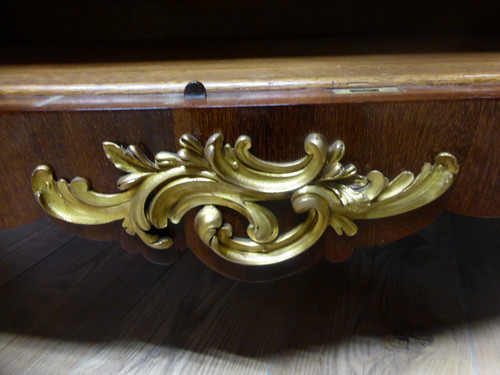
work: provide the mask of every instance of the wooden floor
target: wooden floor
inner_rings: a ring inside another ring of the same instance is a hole
[[[171,267],[158,266],[123,251],[113,242],[95,242],[75,237],[43,219],[22,228],[0,231],[0,374],[346,374],[500,374],[500,220],[483,220],[443,214],[437,221],[416,235],[382,247],[357,250],[349,261],[341,264],[320,263],[304,273],[271,283],[253,284],[232,281],[211,271],[186,250]]]

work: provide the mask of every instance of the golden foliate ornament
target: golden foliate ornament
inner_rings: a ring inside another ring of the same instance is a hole
[[[373,219],[396,215],[416,209],[436,199],[450,187],[459,168],[455,157],[447,153],[438,154],[433,165],[426,163],[416,177],[406,170],[390,181],[377,171],[371,171],[365,176],[359,175],[354,165],[340,163],[345,151],[344,142],[336,141],[330,146],[322,135],[310,134],[304,142],[305,156],[293,162],[275,163],[262,160],[251,154],[251,139],[246,136],[240,136],[233,147],[224,143],[223,135],[218,133],[209,138],[204,148],[194,136],[184,134],[180,139],[181,147],[177,153],[159,152],[152,161],[136,145],[125,148],[110,142],[103,142],[104,150],[109,160],[119,169],[127,173],[116,182],[120,193],[103,194],[92,191],[85,179],[77,177],[69,183],[64,180],[55,181],[49,167],[42,165],[35,168],[32,177],[32,188],[40,204],[47,213],[67,222],[90,225],[122,220],[123,226],[130,235],[137,235],[149,246],[156,249],[166,249],[173,245],[172,239],[158,234],[171,223],[177,224],[190,209],[202,206],[195,219],[195,228],[202,241],[220,256],[232,262],[247,265],[267,265],[281,262],[301,254],[317,242],[330,225],[338,235],[354,236],[358,230],[354,221],[360,219]],[[308,213],[304,221],[286,233],[280,233],[278,221],[273,213],[258,202],[289,199],[295,213]],[[231,225],[223,221],[222,215],[217,206],[227,207],[240,213],[248,220],[247,239],[233,236]]]

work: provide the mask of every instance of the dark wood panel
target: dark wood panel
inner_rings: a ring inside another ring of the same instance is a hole
[[[174,150],[176,142],[172,132],[171,111],[132,111],[120,112],[106,111],[90,112],[84,111],[79,112],[20,113],[5,113],[0,116],[0,131],[5,141],[0,162],[4,173],[4,187],[2,191],[4,201],[1,222],[3,226],[19,225],[40,216],[41,212],[33,200],[29,181],[32,170],[37,164],[47,164],[53,168],[58,178],[72,179],[78,175],[90,180],[95,191],[108,192],[117,192],[116,181],[121,173],[106,159],[101,142],[108,140],[126,145],[131,144],[138,144],[147,151]]]
[[[374,169],[382,171],[390,179],[405,169],[417,173],[426,161],[432,162],[435,155],[445,150],[458,158],[459,164],[465,162],[469,146],[476,133],[485,133],[490,152],[487,160],[497,160],[499,150],[493,146],[498,140],[497,132],[491,133],[491,129],[498,129],[499,123],[497,100],[463,100],[443,101],[427,101],[364,103],[342,103],[300,106],[260,107],[216,109],[200,108],[195,111],[174,109],[175,137],[185,134],[208,135],[223,129],[227,142],[232,144],[241,133],[252,137],[254,154],[264,159],[280,161],[294,160],[303,154],[303,141],[310,132],[318,132],[324,134],[328,140],[342,139],[348,147],[343,162],[353,162],[362,174]],[[479,189],[477,194],[472,194],[475,189],[466,165],[458,178],[463,181],[448,194],[449,203],[457,200],[474,201],[474,214],[488,207],[488,211],[498,211],[499,207],[491,207],[491,191]],[[283,139],[283,134],[294,135]],[[496,163],[491,163],[491,168],[495,168]],[[458,213],[469,214],[466,210]]]
[[[471,215],[489,217],[500,217],[500,174],[498,168],[500,164],[500,153],[499,149],[500,135],[500,107],[497,100],[492,105],[477,114],[475,121],[476,132],[475,130],[469,152],[466,157],[461,163],[461,169],[470,175],[467,179],[462,178],[457,179],[455,188],[459,193],[455,193],[452,200],[448,203],[447,208],[452,211]],[[463,194],[468,190],[477,190],[472,185],[478,187],[482,191],[488,192],[487,197],[489,204],[478,196],[474,197],[465,195],[467,199],[459,199],[458,194]],[[484,202],[485,203],[478,203],[477,199]],[[470,126],[475,126],[471,122]]]
[[[29,181],[31,172],[37,164],[47,164],[53,168],[58,178],[71,179],[77,175],[89,179],[97,192],[116,192],[115,182],[121,173],[106,159],[101,147],[102,141],[109,140],[125,145],[134,144],[142,146],[151,154],[164,150],[175,151],[177,138],[186,133],[194,134],[203,143],[215,132],[222,131],[231,145],[241,133],[248,135],[253,139],[253,152],[263,159],[275,161],[293,160],[303,155],[303,141],[310,132],[322,132],[330,142],[342,138],[347,148],[344,163],[354,163],[362,175],[373,169],[379,170],[392,179],[401,171],[408,170],[418,173],[422,165],[443,150],[456,155],[461,168],[456,184],[444,197],[434,204],[411,213],[388,219],[359,222],[359,233],[353,238],[338,237],[329,229],[321,246],[282,268],[257,278],[272,278],[295,272],[313,263],[325,252],[328,258],[335,261],[345,260],[355,248],[390,242],[413,233],[428,223],[444,208],[463,214],[491,216],[499,215],[500,207],[495,194],[499,155],[499,128],[498,103],[497,99],[471,99],[466,100],[409,100],[385,102],[357,102],[299,105],[168,109],[116,111],[77,111],[5,112],[0,115],[0,138],[8,141],[2,146],[0,163],[4,171],[0,222],[2,227],[16,226],[33,220],[43,214],[33,197]],[[192,232],[191,219],[187,219],[186,239],[181,235],[176,246],[181,249],[187,244],[210,265],[235,278],[254,272],[214,258],[211,253]],[[177,257],[175,252],[161,255],[139,244],[136,238],[128,238],[117,224],[111,227],[76,230],[95,238],[121,238],[124,246],[135,252],[142,252],[150,259],[169,262]],[[289,215],[282,214],[285,225],[290,225]],[[226,219],[231,222],[237,218],[230,215]],[[179,226],[176,233],[185,232]]]
[[[124,144],[140,144],[152,153],[162,150],[175,150],[176,139],[183,133],[192,133],[203,142],[216,131],[223,130],[228,142],[233,142],[241,133],[252,136],[254,153],[266,159],[280,161],[295,159],[303,154],[303,141],[306,135],[314,131],[322,133],[330,140],[341,139],[347,144],[346,162],[354,162],[362,173],[375,168],[392,178],[402,170],[407,169],[417,172],[425,161],[430,161],[439,152],[445,150],[457,155],[460,164],[467,162],[475,163],[475,158],[467,158],[468,147],[476,133],[484,139],[483,146],[489,144],[488,161],[498,160],[498,150],[493,146],[498,138],[498,106],[495,100],[371,103],[350,103],[346,104],[235,108],[193,108],[169,110],[56,112],[2,113],[2,139],[9,140],[3,148],[1,161],[7,177],[2,193],[6,203],[16,192],[20,198],[2,207],[6,213],[1,217],[6,226],[31,220],[36,216],[31,213],[34,207],[28,180],[33,167],[46,162],[54,168],[58,176],[70,179],[77,175],[90,179],[96,190],[108,192],[115,191],[115,182],[119,172],[107,161],[101,148],[102,141],[109,140]],[[474,193],[466,165],[458,180],[452,200],[472,201],[478,210],[492,208],[488,191],[479,190],[478,194]],[[295,136],[283,145],[281,135],[292,132]],[[23,204],[31,209],[21,209]],[[492,169],[497,163],[489,163]],[[491,172],[486,175],[496,176]]]

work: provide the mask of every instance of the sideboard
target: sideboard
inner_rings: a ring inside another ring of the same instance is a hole
[[[126,250],[141,253],[153,262],[170,263],[188,246],[203,262],[219,272],[236,279],[259,281],[283,277],[313,265],[322,255],[335,262],[346,260],[355,248],[386,243],[410,235],[432,221],[443,210],[465,215],[491,217],[499,216],[500,134],[500,54],[496,34],[398,35],[392,29],[390,35],[287,35],[268,29],[266,35],[208,39],[210,32],[184,40],[162,34],[163,41],[121,41],[101,28],[100,43],[89,43],[89,35],[75,37],[76,43],[58,40],[57,35],[43,30],[50,43],[39,42],[34,31],[1,46],[0,87],[0,127],[2,175],[0,228],[23,225],[48,213],[59,224],[80,235],[102,240],[119,240]]]

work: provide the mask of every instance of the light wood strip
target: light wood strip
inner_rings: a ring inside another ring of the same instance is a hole
[[[157,61],[150,62],[23,65],[0,65],[0,95],[53,95],[112,94],[139,94],[182,93],[186,84],[194,80],[202,81],[209,92],[328,88],[423,85],[478,84],[500,84],[500,52],[484,53],[450,53],[357,55],[255,58]]]
[[[500,84],[487,85],[477,84],[473,85],[406,86],[395,92],[357,92],[353,94],[334,94],[334,90],[324,89],[298,90],[252,91],[225,92],[211,93],[204,99],[186,100],[182,93],[160,94],[87,95],[29,96],[0,96],[0,111],[44,111],[67,110],[110,109],[165,108],[196,108],[219,107],[289,105],[332,103],[370,102],[423,100],[428,99],[439,100],[483,98],[496,98],[500,96]]]

